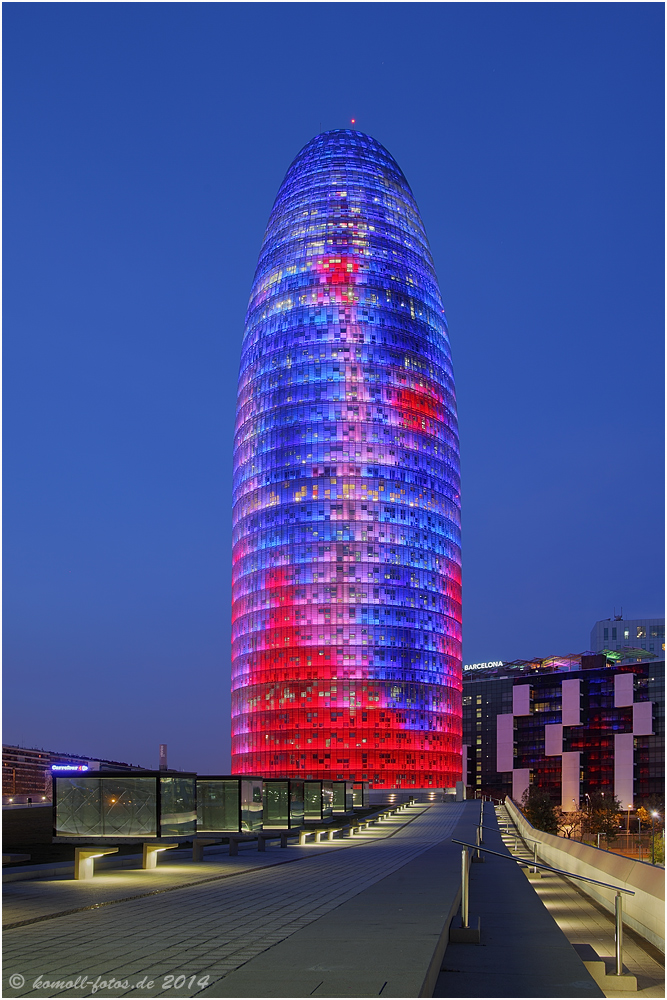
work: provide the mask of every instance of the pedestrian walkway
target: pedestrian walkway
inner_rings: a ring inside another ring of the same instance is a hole
[[[566,937],[536,894],[521,868],[507,857],[498,857],[487,854],[483,863],[472,865],[470,871],[470,923],[481,917],[481,945],[449,943],[445,953],[441,971],[432,995],[436,997],[499,997],[508,998],[539,997],[566,998],[604,996],[587,971]],[[506,853],[491,804],[487,804],[485,810],[483,847],[502,854]],[[525,845],[520,845],[527,859],[533,856]]]
[[[210,986],[214,996],[221,980],[254,957],[401,868],[451,834],[462,813],[463,805],[451,804],[439,808],[413,807],[356,839],[270,851],[261,862],[245,857],[172,866],[166,862],[154,872],[132,871],[102,873],[89,883],[59,880],[9,883],[6,887],[10,901],[6,924],[19,924],[25,919],[36,921],[4,931],[4,977],[21,976],[26,981],[21,988],[6,990],[5,996],[45,996],[43,986],[32,987],[39,975],[51,982],[76,983],[77,976],[127,982],[127,989],[96,990],[98,996],[137,994],[136,982],[153,982],[153,987],[140,989],[140,996],[168,995],[172,984],[181,976],[186,984],[197,977],[184,995],[195,995]],[[92,991],[73,986],[52,990],[52,996],[88,996]]]
[[[157,870],[107,870],[88,882],[58,879],[8,883],[4,941],[4,996],[50,996],[353,997],[481,996],[494,997],[604,997],[523,873],[509,858],[493,858],[471,867],[471,916],[482,917],[482,945],[448,944],[449,926],[459,904],[461,851],[451,838],[473,843],[480,813],[479,802],[416,805],[354,839],[246,852],[234,858],[219,853],[200,863],[165,856]],[[491,804],[485,805],[485,847],[504,850]]]
[[[571,944],[590,944],[601,958],[605,958],[608,969],[614,967],[615,943],[615,926],[613,917],[576,885],[561,876],[549,875],[531,883],[533,888]],[[623,962],[628,972],[637,977],[638,992],[631,994],[637,997],[665,997],[664,983],[665,979],[664,958],[654,947],[626,928],[623,937]],[[506,831],[501,837],[513,856],[529,860],[533,857],[532,845],[525,844],[506,810],[502,807],[497,810],[500,823]],[[628,996],[627,992],[604,989],[604,995],[611,998]]]

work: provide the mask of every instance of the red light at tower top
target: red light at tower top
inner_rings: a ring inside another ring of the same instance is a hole
[[[352,118],[351,120],[351,124],[355,124],[356,123],[356,119]]]

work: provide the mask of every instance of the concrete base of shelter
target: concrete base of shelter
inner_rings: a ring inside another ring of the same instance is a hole
[[[462,926],[462,920],[460,914],[452,920],[449,932],[449,942],[454,943],[481,944],[481,917],[469,917],[467,928]]]

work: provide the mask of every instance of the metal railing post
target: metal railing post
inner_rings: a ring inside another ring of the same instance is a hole
[[[537,866],[536,868],[537,860],[537,848],[538,846],[536,842],[534,842],[534,850],[533,848],[534,862],[533,873],[537,875]]]
[[[622,976],[623,972],[623,955],[622,957],[623,941],[622,908],[622,893],[617,890],[615,898],[615,944],[616,976]]]
[[[468,857],[468,848],[463,848],[461,855],[461,919],[463,928],[468,928],[469,893],[469,880]]]
[[[480,807],[479,832],[479,839],[478,843],[483,843],[483,833],[484,805],[483,800]]]

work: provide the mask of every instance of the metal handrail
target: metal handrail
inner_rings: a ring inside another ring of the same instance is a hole
[[[462,920],[463,926],[467,927],[467,913],[469,901],[469,894],[467,864],[468,850],[477,850],[479,857],[479,852],[488,853],[498,857],[511,860],[523,867],[529,867],[538,868],[570,878],[574,878],[607,888],[615,892],[615,958],[616,970],[615,975],[619,977],[623,976],[623,931],[622,896],[623,892],[632,896],[636,895],[634,891],[555,868],[537,862],[536,858],[537,852],[535,848],[535,860],[530,864],[507,853],[503,854],[477,845],[473,846],[452,838],[452,842],[463,847],[462,858]],[[463,908],[465,900],[465,911]]]
[[[456,840],[452,838],[452,842],[472,850],[482,851],[503,858],[511,860],[520,865],[526,867],[531,867],[535,866],[554,873],[589,882],[596,885],[611,889],[617,892],[624,892],[631,895],[635,895],[634,891],[606,883],[584,876],[558,869],[536,862],[528,862],[522,859],[516,858],[509,854],[504,854]]]

